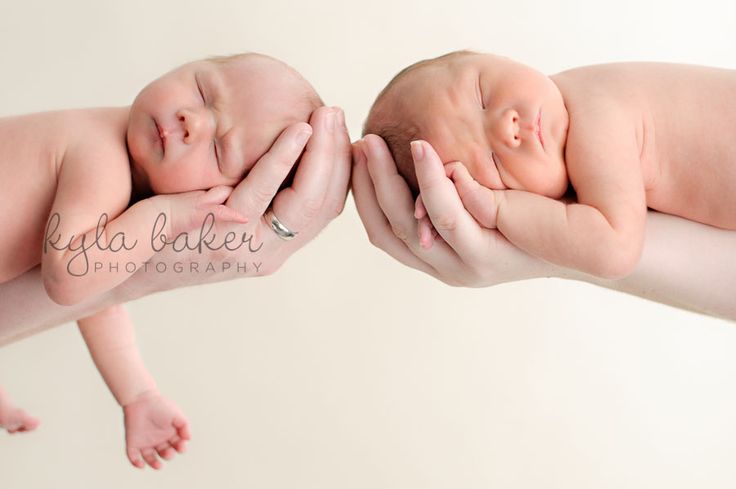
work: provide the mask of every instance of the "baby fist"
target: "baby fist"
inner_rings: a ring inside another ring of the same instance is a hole
[[[169,212],[168,235],[175,237],[182,233],[188,232],[202,226],[208,214],[212,214],[216,221],[225,221],[243,223],[249,221],[243,214],[223,204],[231,194],[233,188],[226,186],[218,186],[205,191],[193,191],[179,194],[161,195],[157,197],[166,199]]]
[[[481,185],[473,178],[462,163],[458,162],[452,162],[445,165],[446,175],[452,179],[463,205],[479,224],[485,228],[494,229],[497,227],[498,200],[496,193],[501,191],[495,191]]]

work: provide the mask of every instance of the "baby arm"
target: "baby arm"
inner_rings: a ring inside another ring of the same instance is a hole
[[[183,452],[190,437],[187,420],[178,408],[159,393],[155,382],[143,363],[136,344],[133,325],[123,305],[113,305],[93,315],[79,320],[78,326],[96,366],[113,395],[124,412],[126,436],[126,453],[131,463],[141,469],[144,465],[141,456],[154,468],[160,468],[160,463],[155,456],[156,451],[164,460],[170,459],[176,451]]]
[[[57,191],[46,228],[42,254],[42,268],[45,287],[50,297],[59,304],[69,305],[112,288],[124,281],[135,271],[125,267],[130,262],[139,266],[156,253],[151,244],[154,227],[163,214],[166,220],[159,232],[170,240],[180,233],[192,230],[201,224],[209,212],[217,219],[240,222],[246,221],[239,213],[221,204],[230,196],[231,187],[217,187],[208,191],[198,191],[172,195],[158,195],[138,202],[126,210],[130,195],[130,176],[127,161],[107,150],[99,149],[65,157],[60,171]],[[109,222],[100,222],[102,214],[107,214]],[[95,270],[95,263],[103,268]]]
[[[579,203],[566,203],[528,192],[516,190],[493,191],[479,185],[459,162],[447,165],[448,176],[452,178],[467,209],[485,227],[496,228],[512,243],[531,254],[558,265],[579,270],[589,274],[605,278],[619,278],[633,272],[641,254],[647,208],[641,171],[636,153],[620,147],[605,150],[598,146],[599,152],[585,151],[568,161],[569,172],[579,199]]]

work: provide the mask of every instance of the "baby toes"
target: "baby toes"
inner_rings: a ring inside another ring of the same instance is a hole
[[[15,409],[3,417],[3,421],[0,426],[4,427],[11,434],[33,431],[41,423],[38,419],[31,416],[21,409]]]

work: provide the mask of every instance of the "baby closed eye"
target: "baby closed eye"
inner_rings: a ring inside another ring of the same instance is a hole
[[[205,95],[200,82],[196,75],[195,75],[194,79],[196,84],[197,90],[200,96],[202,101],[205,105],[207,104]]]
[[[217,163],[218,169],[220,171],[221,171],[221,167],[220,163],[218,147],[217,140],[216,138],[213,138],[212,143],[213,150],[216,163]]]
[[[482,88],[481,78],[479,75],[478,79],[477,88],[477,94],[481,108],[484,110],[486,109],[486,106]]]

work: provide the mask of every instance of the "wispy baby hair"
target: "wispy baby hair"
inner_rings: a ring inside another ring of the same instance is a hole
[[[461,56],[478,54],[468,50],[460,50],[451,52],[434,58],[422,60],[407,66],[394,76],[378,95],[371,108],[364,124],[362,134],[374,134],[382,137],[385,141],[401,175],[406,179],[412,191],[417,192],[418,186],[410,149],[411,141],[423,138],[419,123],[407,116],[403,99],[398,92],[397,87],[401,82],[422,69],[444,63]]]

